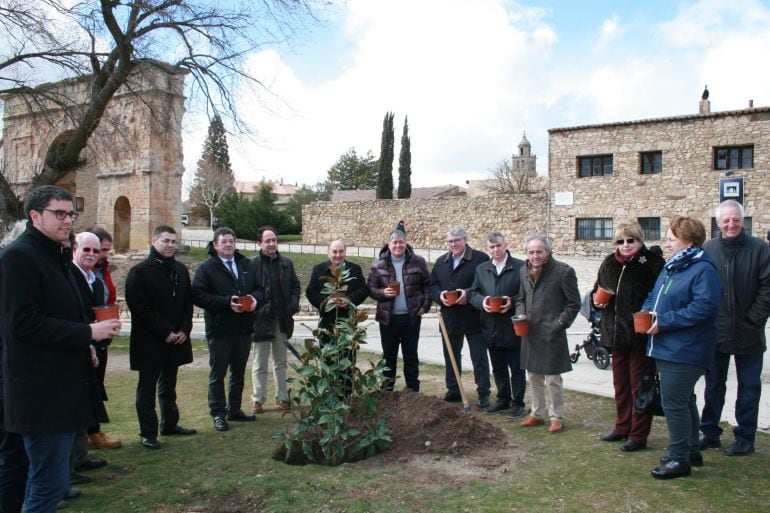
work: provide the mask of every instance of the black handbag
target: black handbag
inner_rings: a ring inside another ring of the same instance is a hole
[[[634,412],[641,414],[645,414],[657,416],[664,416],[661,401],[660,382],[658,372],[655,375],[643,376],[638,385],[636,398],[634,404]]]

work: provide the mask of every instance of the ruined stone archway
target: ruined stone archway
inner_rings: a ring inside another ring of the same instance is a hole
[[[131,217],[131,206],[129,200],[124,196],[120,196],[116,201],[114,207],[114,213],[113,242],[115,251],[121,252],[130,249]]]

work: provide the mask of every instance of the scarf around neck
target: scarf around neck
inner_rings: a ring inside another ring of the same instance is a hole
[[[693,246],[691,246],[678,252],[672,256],[664,266],[665,269],[669,274],[682,271],[691,265],[702,259],[705,254],[702,248]]]

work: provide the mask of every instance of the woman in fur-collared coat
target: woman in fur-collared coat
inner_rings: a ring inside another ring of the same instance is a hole
[[[613,431],[602,436],[601,440],[610,442],[625,440],[619,449],[629,452],[645,449],[653,416],[635,413],[633,408],[638,384],[642,376],[655,374],[655,361],[645,355],[647,335],[634,333],[633,313],[640,310],[664,263],[663,258],[645,247],[642,228],[637,222],[627,221],[619,224],[615,232],[615,251],[606,257],[599,268],[597,281],[592,292],[600,286],[616,293],[606,304],[597,304],[593,295],[594,306],[602,311],[601,324],[601,343],[611,351],[613,379],[617,417]]]

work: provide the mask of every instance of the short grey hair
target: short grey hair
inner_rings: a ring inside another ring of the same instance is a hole
[[[459,226],[455,226],[450,228],[446,231],[448,236],[458,237],[467,240],[467,233],[465,229]]]
[[[388,238],[388,241],[392,241],[396,239],[402,239],[406,242],[406,234],[402,231],[397,229],[392,231],[391,231]]]
[[[86,231],[78,233],[75,237],[75,245],[78,247],[82,246],[86,241],[90,240],[98,245],[102,244],[99,238],[95,233],[89,232],[84,232]]]
[[[330,242],[328,247],[331,248],[332,244],[336,243],[334,242],[339,242],[344,247],[342,248],[347,249],[347,246],[345,242],[341,239],[335,239]]]
[[[543,243],[545,251],[548,253],[552,252],[551,244],[549,240],[546,236],[539,234],[529,234],[524,240],[524,252],[526,255],[528,244],[533,241],[539,241]]]
[[[493,231],[488,233],[485,239],[487,243],[494,243],[500,241],[502,241],[502,243],[505,243],[506,239],[503,233],[498,231]]]
[[[729,199],[722,202],[716,207],[715,212],[715,217],[718,223],[721,219],[721,210],[726,207],[738,208],[740,215],[742,221],[745,216],[745,211],[744,207],[740,202],[730,199]]]

